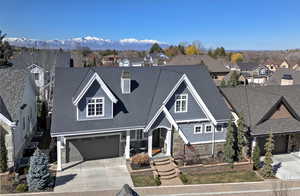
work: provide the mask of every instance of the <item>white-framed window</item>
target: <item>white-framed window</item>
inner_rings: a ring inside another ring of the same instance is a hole
[[[202,132],[202,125],[195,125],[194,128],[194,134],[201,134]]]
[[[206,125],[205,126],[205,133],[211,133],[212,131],[212,125],[208,124]]]
[[[130,133],[130,140],[135,140],[136,138],[136,130],[131,130]]]
[[[99,117],[104,116],[104,97],[100,97],[96,98],[87,98],[87,117]]]
[[[218,124],[216,127],[216,132],[222,132],[223,131],[223,127],[222,124]]]
[[[34,73],[34,78],[35,80],[39,80],[39,73]]]
[[[175,113],[187,112],[188,102],[188,94],[179,94],[175,96]]]

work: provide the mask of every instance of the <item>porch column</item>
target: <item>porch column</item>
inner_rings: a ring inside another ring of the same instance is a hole
[[[152,157],[152,130],[149,130],[148,133],[148,156],[151,157]]]
[[[61,152],[61,137],[57,137],[57,171],[62,171],[62,167]]]
[[[128,159],[130,158],[130,130],[126,131],[126,138],[125,153],[125,158]]]
[[[166,134],[167,139],[166,137],[167,141],[167,148],[166,155],[169,156],[171,155],[171,131],[173,130],[170,129],[168,130],[167,131],[167,136]]]
[[[258,138],[254,137],[252,143],[252,154],[254,150],[254,149],[257,144],[256,145],[257,141],[257,139]]]

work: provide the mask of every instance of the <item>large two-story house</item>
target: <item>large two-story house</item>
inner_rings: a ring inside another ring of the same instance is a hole
[[[10,167],[14,166],[17,161],[22,157],[23,150],[26,145],[30,140],[34,133],[36,129],[37,117],[36,98],[37,94],[35,85],[31,75],[28,70],[17,69],[11,68],[6,68],[4,69],[0,69],[0,131],[2,131],[1,136],[4,132],[5,137],[5,141],[7,150],[8,166]]]
[[[231,114],[205,66],[196,66],[130,67],[63,68],[57,68],[54,95],[54,107],[52,119],[51,136],[57,138],[57,152],[58,170],[62,170],[62,163],[66,162],[117,157],[123,156],[128,159],[137,152],[147,152],[150,158],[157,155],[174,156],[185,152],[190,148],[203,156],[209,156],[222,153],[226,135],[226,127]]]

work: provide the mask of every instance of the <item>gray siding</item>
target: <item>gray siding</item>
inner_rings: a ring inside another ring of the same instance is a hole
[[[78,105],[78,119],[81,120],[100,119],[105,119],[112,118],[113,113],[112,106],[113,103],[112,102],[103,90],[100,85],[97,81],[94,81],[93,83],[79,102]],[[104,97],[104,116],[100,117],[86,117],[86,109],[87,101],[86,99],[90,97]]]
[[[213,127],[212,123],[208,122],[200,122],[196,123],[189,123],[179,124],[179,127],[187,139],[190,143],[203,142],[210,142],[213,140],[221,140],[225,140],[226,136],[226,131],[224,128],[222,132],[216,132],[214,127],[213,126],[214,135],[214,139],[213,138],[213,132],[209,133],[205,133],[205,127],[204,129],[205,124],[209,124],[210,123]],[[196,125],[202,125],[202,133],[196,134],[194,132],[194,126]]]
[[[170,113],[176,121],[177,120],[181,120],[200,119],[205,119],[206,117],[206,116],[194,98],[190,92],[187,88],[187,87],[184,81],[178,88],[170,99],[166,106]],[[175,113],[175,96],[178,94],[183,94],[181,93],[188,94],[188,105],[187,112],[181,113]]]

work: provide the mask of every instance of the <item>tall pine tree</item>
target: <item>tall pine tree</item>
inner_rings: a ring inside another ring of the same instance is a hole
[[[272,158],[272,152],[274,148],[274,144],[273,135],[271,131],[269,135],[269,136],[265,145],[265,152],[264,165],[262,169],[262,175],[265,177],[273,177],[274,175],[273,169],[272,166],[273,161]]]
[[[260,165],[260,149],[258,145],[256,144],[254,148],[252,156],[253,164],[254,169],[259,169]]]
[[[229,163],[233,163],[234,161],[235,154],[234,145],[234,138],[233,129],[232,120],[229,120],[228,125],[226,138],[226,142],[224,148],[224,155],[225,161]]]
[[[244,119],[242,113],[239,117],[239,119],[237,123],[237,152],[236,156],[238,161],[242,160],[243,158],[243,149],[245,145],[246,141],[245,143],[244,125]]]
[[[27,182],[29,189],[29,191],[38,191],[45,190],[48,186],[50,182],[50,174],[48,168],[48,156],[42,152],[41,152],[38,148],[30,159],[30,166],[27,177]]]

